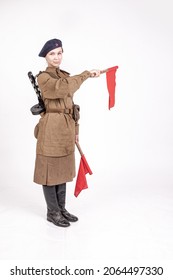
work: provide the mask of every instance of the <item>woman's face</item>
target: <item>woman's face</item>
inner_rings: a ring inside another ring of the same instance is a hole
[[[46,58],[47,63],[49,67],[59,67],[60,63],[61,65],[63,51],[61,47],[57,47],[59,48],[54,49],[48,53],[47,54],[45,58]]]

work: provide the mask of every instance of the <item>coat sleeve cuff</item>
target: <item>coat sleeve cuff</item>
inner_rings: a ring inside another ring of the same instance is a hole
[[[87,70],[83,72],[82,72],[80,76],[82,76],[82,80],[84,81],[90,77],[91,75],[91,73]]]

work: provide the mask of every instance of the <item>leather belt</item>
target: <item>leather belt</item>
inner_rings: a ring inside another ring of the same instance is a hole
[[[67,109],[48,109],[47,108],[46,113],[60,113],[69,114],[73,114],[73,109],[69,109],[65,108]]]

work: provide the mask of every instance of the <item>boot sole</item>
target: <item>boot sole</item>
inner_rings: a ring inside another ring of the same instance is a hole
[[[52,223],[57,226],[62,227],[69,227],[70,225],[70,223],[65,225],[66,224],[60,224],[55,222],[49,218],[47,218],[47,222],[48,221]]]

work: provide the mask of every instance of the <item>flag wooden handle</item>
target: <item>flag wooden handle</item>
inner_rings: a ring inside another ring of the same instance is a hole
[[[106,73],[109,69],[103,69],[105,70],[100,70],[100,74]],[[96,76],[96,73],[91,74],[94,76],[92,77]]]
[[[109,71],[109,69],[110,69],[112,68],[107,68],[107,69],[100,70],[100,74],[103,74]],[[117,65],[116,67],[118,68]],[[94,76],[96,75],[95,73]],[[111,67],[113,68],[115,67]]]
[[[78,149],[81,156],[83,155],[83,152],[78,142],[75,143]]]
[[[103,69],[105,70],[100,70],[100,74],[106,73],[108,70],[109,69]]]

